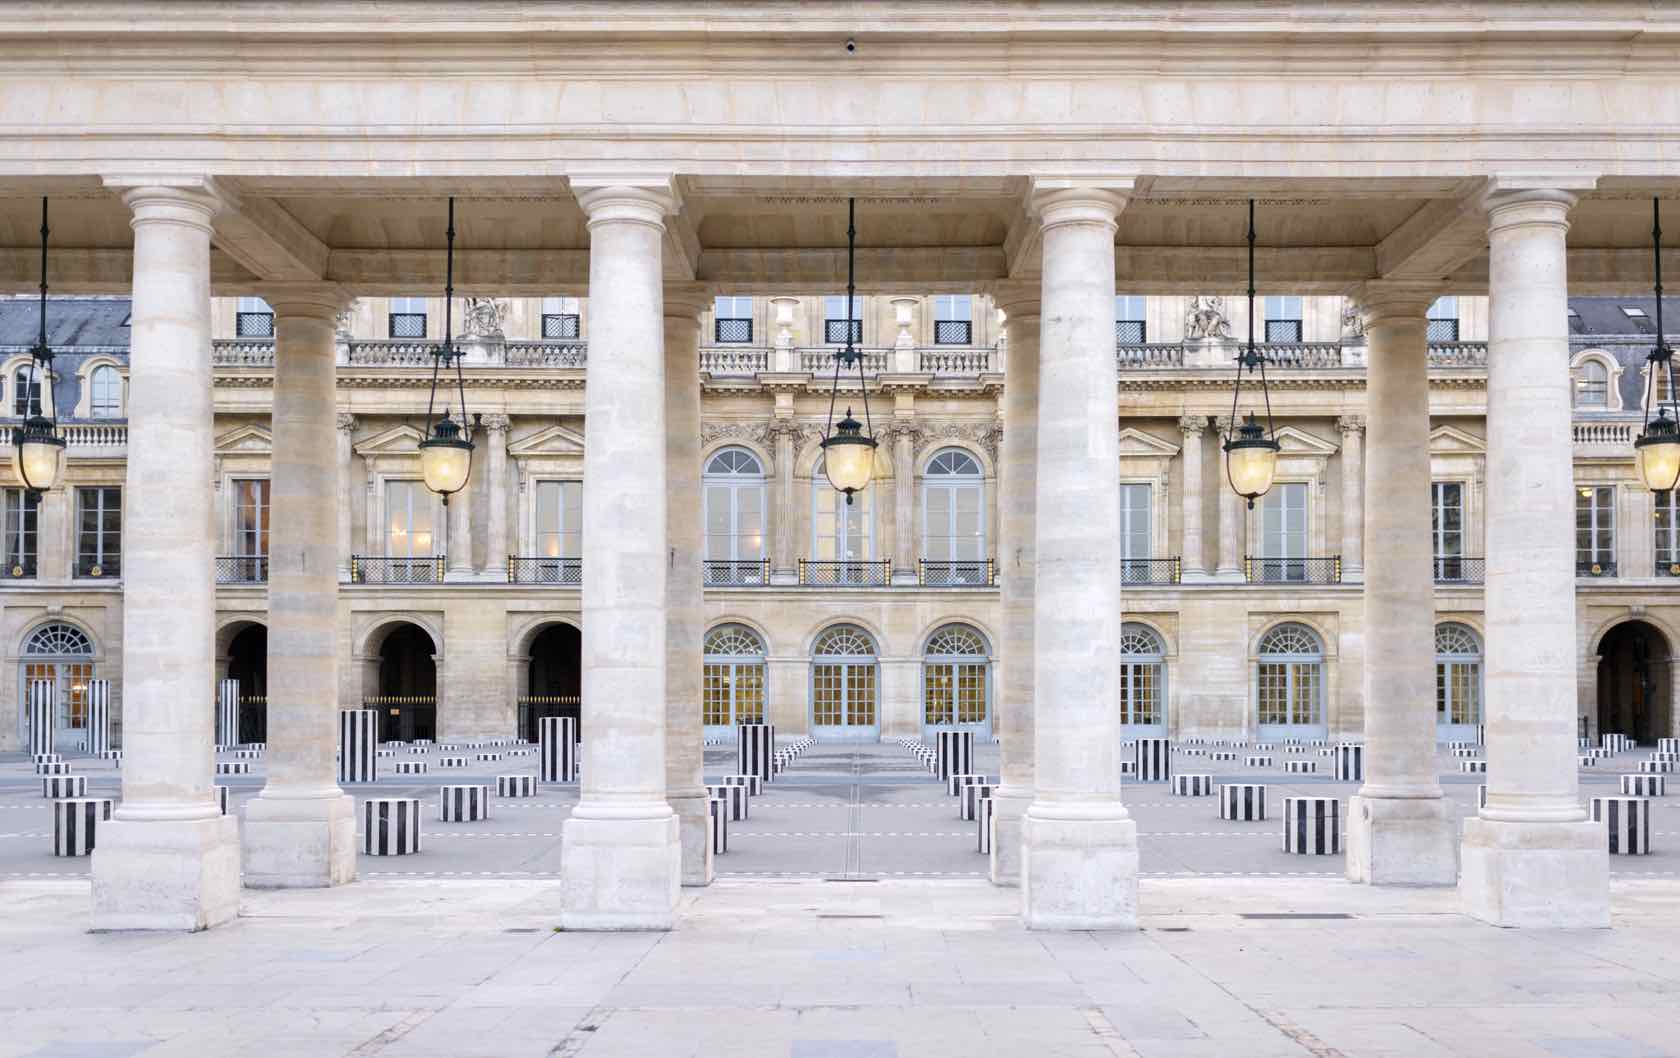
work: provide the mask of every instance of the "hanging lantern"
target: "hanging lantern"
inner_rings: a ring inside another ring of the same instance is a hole
[[[1254,222],[1254,201],[1250,199],[1247,237],[1248,255],[1248,336],[1245,350],[1238,355],[1230,428],[1223,446],[1229,485],[1253,508],[1255,500],[1269,491],[1275,476],[1277,458],[1280,448],[1272,428],[1269,394],[1265,377],[1265,358],[1254,346],[1255,301],[1254,268],[1255,227]],[[1260,386],[1266,414],[1266,425],[1263,429],[1252,413],[1248,414],[1239,429],[1237,415],[1244,371],[1254,372],[1257,367],[1260,375]]]
[[[1680,407],[1675,404],[1677,398],[1673,366],[1673,351],[1667,344],[1663,326],[1663,300],[1661,278],[1661,231],[1658,199],[1653,198],[1653,251],[1654,259],[1656,344],[1647,358],[1648,365],[1644,406],[1645,428],[1634,443],[1637,471],[1648,489],[1660,493],[1672,491],[1680,481]],[[1667,382],[1668,404],[1655,399],[1659,377]],[[1657,403],[1657,415],[1651,418],[1652,403]]]
[[[48,199],[42,197],[41,262],[38,341],[31,352],[30,384],[38,393],[38,399],[25,393],[27,415],[24,422],[12,430],[13,470],[25,489],[38,495],[55,487],[62,473],[66,444],[57,427],[52,365],[54,357],[47,340],[47,311]]]
[[[855,285],[855,199],[848,199],[848,275],[846,301],[846,336],[843,348],[836,353],[836,363],[827,430],[820,446],[824,452],[824,470],[831,486],[845,496],[847,505],[853,504],[855,494],[868,486],[873,475],[875,451],[878,443],[872,435],[872,426],[866,434],[865,427],[869,420],[868,393],[862,365],[862,353],[854,348],[852,326]],[[842,371],[856,365],[866,422],[860,423],[852,417],[852,409],[848,407],[844,418],[836,425],[833,416]]]
[[[453,346],[452,335],[454,204],[452,196],[448,205],[444,338],[435,354],[427,417],[428,423],[427,438],[419,443],[422,477],[427,488],[440,495],[446,507],[451,495],[462,490],[469,481],[473,446],[470,436],[463,431],[466,415],[461,360],[464,354]],[[447,371],[452,361],[455,371],[459,404],[462,411],[461,421],[451,420],[447,405],[441,418],[432,422],[440,371]]]

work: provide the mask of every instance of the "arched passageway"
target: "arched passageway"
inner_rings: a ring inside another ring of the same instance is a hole
[[[266,674],[267,629],[264,625],[252,623],[239,630],[230,641],[227,656],[227,677],[239,680],[238,742],[266,742],[267,693]]]
[[[1653,744],[1655,738],[1673,735],[1671,653],[1667,638],[1660,630],[1647,622],[1635,620],[1618,625],[1605,634],[1600,644],[1597,677],[1597,720],[1599,733],[1624,733],[1642,744]]]
[[[527,666],[527,692],[519,701],[519,729],[522,737],[535,741],[539,736],[539,719],[551,716],[569,716],[579,720],[579,733],[581,738],[580,675],[581,642],[579,630],[571,625],[556,623],[542,628],[531,641]]]
[[[436,735],[436,647],[427,631],[415,624],[405,622],[396,625],[387,633],[379,648],[379,694],[372,706],[381,712],[380,735],[382,740],[434,739]]]

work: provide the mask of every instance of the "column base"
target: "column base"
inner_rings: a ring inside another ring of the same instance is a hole
[[[647,806],[613,805],[605,811],[614,813],[610,818],[591,817],[591,807],[582,804],[564,824],[562,846],[562,893],[561,928],[567,930],[670,930],[673,926],[682,870],[678,818],[663,801]]]
[[[1134,930],[1138,924],[1138,857],[1136,825],[1117,801],[1109,805],[1080,805],[1078,817],[1063,806],[1032,805],[1022,818],[1022,857],[1020,881],[1024,924],[1030,930]]]
[[[1603,824],[1590,822],[1509,822],[1473,817],[1465,820],[1459,893],[1461,908],[1466,914],[1498,926],[1521,928],[1606,928],[1610,925],[1607,840]]]
[[[688,796],[668,796],[667,800],[678,820],[679,841],[681,853],[681,886],[707,886],[714,880],[714,862],[710,831],[709,800],[704,794]]]
[[[989,863],[990,882],[1001,887],[1019,887],[1021,883],[1023,818],[1032,800],[1032,790],[1024,788],[1003,788],[993,795],[992,836]]]
[[[894,586],[915,586],[919,583],[917,571],[913,568],[895,568],[891,575],[890,584]]]
[[[797,570],[785,569],[772,570],[769,583],[773,586],[796,586],[800,583]]]
[[[1243,569],[1220,568],[1216,570],[1210,579],[1214,583],[1247,583],[1247,576]]]
[[[1456,820],[1450,817],[1443,798],[1376,798],[1357,795],[1349,798],[1347,814],[1346,875],[1351,882],[1381,885],[1418,886],[1442,886],[1455,884],[1458,877],[1458,840]]]
[[[269,796],[266,791],[246,804],[241,837],[244,886],[257,889],[302,888],[325,888],[353,882],[357,873],[356,828],[353,797],[345,794],[323,797],[299,797]]]
[[[237,817],[217,815],[190,819],[115,819],[101,824],[92,862],[93,931],[145,930],[196,931],[207,929],[236,918],[239,910],[240,856]]]

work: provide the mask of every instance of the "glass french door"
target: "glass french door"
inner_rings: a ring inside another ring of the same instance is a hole
[[[31,681],[45,679],[55,682],[56,728],[55,741],[61,746],[69,745],[68,739],[82,736],[87,726],[89,681],[95,676],[92,662],[49,661],[27,661],[22,665],[20,689],[20,734],[27,735],[27,689]]]
[[[765,665],[757,661],[707,661],[703,668],[703,716],[704,738],[732,738],[734,725],[746,723],[760,723],[765,721]]]
[[[872,660],[865,662],[821,662],[814,664],[812,672],[812,737],[834,741],[875,741],[879,736],[877,709],[877,666]]]

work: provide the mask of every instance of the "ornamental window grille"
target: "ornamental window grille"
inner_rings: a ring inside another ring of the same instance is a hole
[[[35,630],[26,641],[22,654],[31,657],[68,657],[91,656],[95,651],[87,635],[75,626],[63,623],[49,623]]]
[[[940,345],[972,345],[973,300],[971,295],[936,295],[934,299],[934,342]]]
[[[1143,344],[1147,342],[1146,308],[1146,299],[1140,296],[1116,295],[1115,300],[1115,331],[1116,341],[1121,344]]]
[[[842,295],[830,295],[825,297],[824,342],[828,344],[844,344],[847,340],[846,297]],[[862,298],[854,296],[852,301],[850,327],[851,341],[855,344],[862,343],[862,317],[863,311]]]
[[[388,319],[388,337],[392,339],[424,339],[427,333],[427,318],[425,297],[394,297],[389,300]]]
[[[1303,299],[1298,296],[1274,296],[1266,296],[1264,303],[1265,323],[1265,342],[1277,344],[1299,344],[1303,339]]]
[[[714,305],[714,340],[718,343],[746,344],[753,340],[753,299],[748,296],[717,296]]]
[[[849,657],[873,657],[875,653],[874,645],[868,634],[854,626],[842,625],[827,630],[819,638],[813,650],[814,655],[820,657],[844,656]]]
[[[1439,342],[1446,343],[1459,341],[1459,321],[1457,300],[1455,296],[1444,296],[1437,299],[1430,307],[1427,313],[1427,329],[1426,340],[1432,343]]]
[[[274,313],[272,307],[261,297],[241,297],[237,300],[235,328],[236,336],[240,338],[274,338]]]

